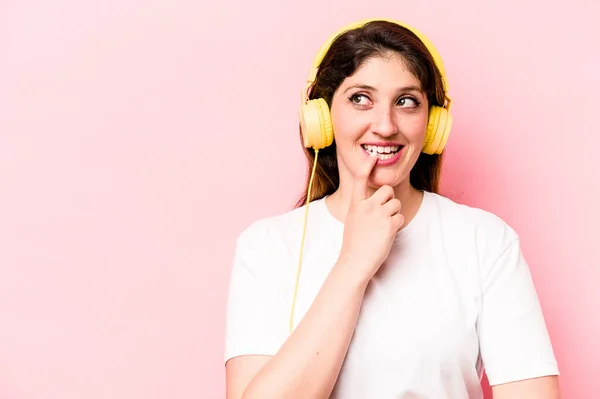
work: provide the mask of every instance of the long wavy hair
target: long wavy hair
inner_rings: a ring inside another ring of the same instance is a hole
[[[383,56],[391,51],[400,55],[410,71],[420,82],[430,105],[443,106],[445,99],[442,76],[426,46],[422,42],[412,31],[392,22],[384,21],[371,21],[361,27],[347,31],[336,38],[325,55],[319,69],[309,99],[323,98],[330,107],[334,93],[346,78],[350,76],[368,59],[379,56]],[[310,202],[334,193],[339,188],[339,173],[334,139],[333,144],[320,150],[311,192]],[[422,152],[410,173],[410,184],[420,190],[438,193],[442,162],[442,154],[429,155]],[[302,145],[308,164],[307,188],[316,154],[312,148],[306,148]],[[295,206],[300,207],[306,203],[308,193],[305,189]],[[302,144],[302,131],[299,138]]]

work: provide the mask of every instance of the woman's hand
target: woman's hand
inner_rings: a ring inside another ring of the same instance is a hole
[[[355,179],[348,212],[346,217],[342,247],[340,254],[340,260],[344,263],[350,262],[363,279],[370,280],[388,256],[395,236],[404,223],[404,216],[400,213],[401,207],[401,201],[395,198],[393,187],[385,185],[381,187],[372,195],[368,197],[368,181],[371,173],[377,161],[377,156],[373,155],[368,157],[362,165]]]

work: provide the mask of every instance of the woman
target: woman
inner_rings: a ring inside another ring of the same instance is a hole
[[[345,28],[326,43],[317,57],[307,88],[311,102],[302,106],[301,131],[313,176],[297,209],[254,222],[238,237],[229,292],[226,344],[227,398],[436,398],[482,398],[480,380],[484,367],[496,398],[559,398],[558,369],[528,266],[522,256],[517,233],[492,213],[453,202],[437,193],[442,151],[451,125],[447,84],[439,55],[423,35],[392,20],[363,21]]]

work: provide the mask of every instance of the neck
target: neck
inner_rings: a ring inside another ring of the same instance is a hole
[[[401,212],[404,216],[405,220],[404,226],[406,226],[414,217],[418,211],[423,197],[423,193],[412,186],[408,180],[394,188],[395,197],[399,199],[402,204],[402,208]],[[341,184],[339,188],[327,198],[326,203],[330,213],[341,222],[344,222],[348,211],[350,202],[352,189],[351,185],[343,185]],[[376,191],[376,188],[369,188],[369,197]]]

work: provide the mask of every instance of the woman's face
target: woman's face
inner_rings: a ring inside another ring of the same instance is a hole
[[[337,149],[337,155],[341,184],[352,181],[369,152],[377,151],[379,159],[370,176],[369,186],[377,188],[383,185],[390,185],[394,187],[409,183],[409,175],[420,154],[424,141],[428,118],[428,104],[426,94],[422,92],[420,82],[405,66],[400,56],[395,53],[385,57],[376,57],[368,60],[349,77],[345,79],[334,94],[331,105],[331,115]]]

